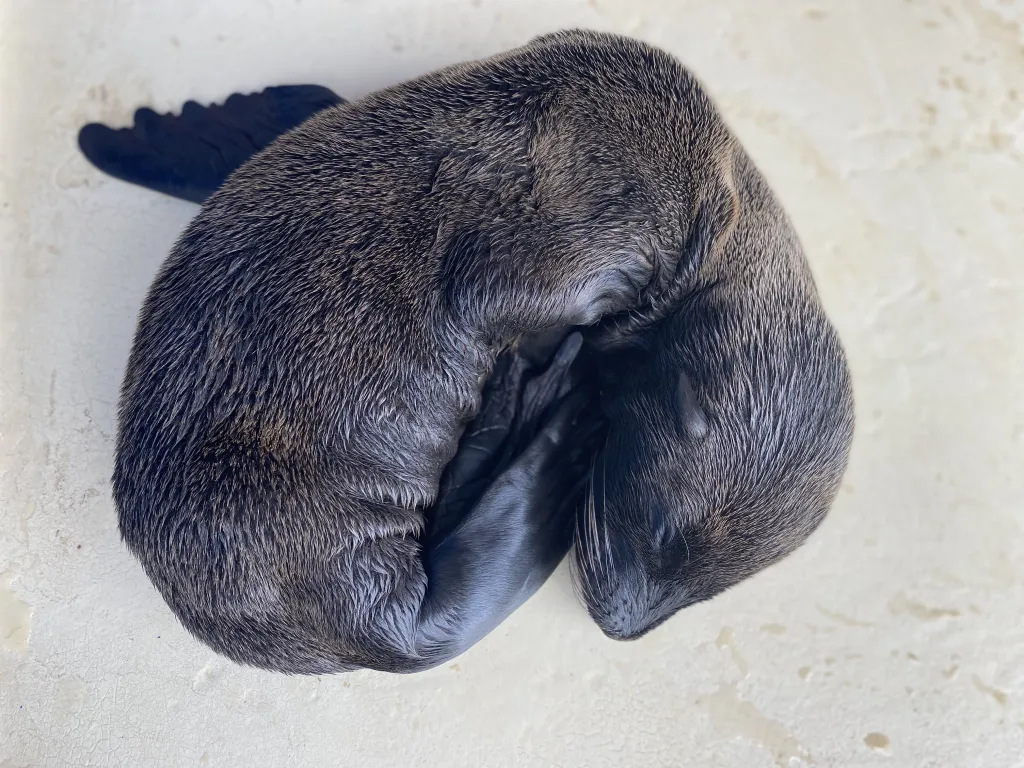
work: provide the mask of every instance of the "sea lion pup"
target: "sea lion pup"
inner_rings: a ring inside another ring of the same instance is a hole
[[[737,189],[731,223],[696,227],[693,231],[715,234],[745,221],[716,257],[710,236],[688,238],[691,274],[629,316],[612,318],[594,342],[605,374],[605,407],[617,424],[597,465],[588,510],[578,530],[575,571],[590,612],[612,637],[636,637],[685,605],[709,597],[790,551],[821,521],[845,464],[852,423],[848,376],[834,333],[821,311],[805,264],[788,222],[748,160],[736,147],[730,164],[748,184]],[[143,114],[144,138],[157,146],[157,154],[137,151],[139,141],[128,135],[130,152],[124,152],[124,139],[103,127],[91,135],[110,150],[105,156],[82,146],[94,164],[113,175],[163,191],[161,179],[182,175],[158,155],[189,145],[175,124],[161,137],[150,114]],[[200,120],[190,130],[207,131],[203,145],[235,137]],[[743,289],[762,274],[767,278],[753,301],[743,304]],[[586,45],[607,37],[573,32],[547,38],[576,39]],[[699,482],[676,484],[679,471],[692,469]],[[707,355],[701,355],[700,328],[709,329]],[[219,179],[199,179],[209,195],[230,168]],[[689,456],[691,442],[700,447],[709,429],[713,434],[706,446]],[[754,311],[754,323],[744,323],[746,310]],[[677,419],[679,434],[665,431]],[[748,350],[729,344],[746,339]],[[766,224],[760,235],[752,220]]]
[[[317,114],[258,153],[209,198],[161,269],[143,306],[122,392],[113,486],[123,536],[178,617],[200,639],[237,661],[292,672],[322,673],[360,667],[407,672],[436,665],[464,650],[517,606],[554,568],[572,493],[574,457],[544,447],[573,447],[571,403],[541,432],[539,453],[524,455],[532,489],[513,473],[477,523],[478,507],[431,551],[419,541],[444,468],[480,402],[480,386],[499,351],[521,336],[545,328],[593,324],[604,315],[648,304],[692,270],[684,245],[696,237],[715,240],[731,221],[733,195],[721,161],[735,144],[697,82],[674,58],[638,42],[608,35],[557,35],[481,62],[460,65]]]

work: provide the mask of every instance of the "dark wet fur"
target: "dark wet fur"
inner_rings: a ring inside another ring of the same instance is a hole
[[[532,593],[562,557],[585,473],[592,477],[576,527],[575,575],[590,612],[611,637],[636,637],[685,605],[709,597],[799,546],[826,513],[845,465],[853,423],[846,365],[788,221],[694,79],[666,54],[621,37],[570,31],[483,62],[462,65],[316,115],[239,170],[196,217],[158,277],[144,308],[124,388],[114,488],[124,537],[178,616],[199,638],[238,661],[294,672],[325,672],[362,666],[406,672],[432,666],[466,649]],[[569,387],[564,361],[537,378],[552,349],[542,330],[602,320],[576,364],[578,395],[552,418],[552,402]],[[586,390],[595,381],[612,428],[604,438]],[[480,405],[479,382],[494,367],[482,408],[455,453],[455,439]],[[525,334],[535,341],[496,359],[497,352]]]

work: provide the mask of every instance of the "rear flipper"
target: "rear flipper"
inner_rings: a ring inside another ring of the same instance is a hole
[[[98,123],[88,124],[79,131],[78,141],[81,151],[94,166],[115,178],[181,199],[202,204],[243,163],[278,137],[321,110],[343,103],[342,99],[327,88],[312,85],[270,87],[254,94],[230,96],[223,105],[202,106],[193,101],[186,102],[180,116],[159,114],[148,108],[137,109],[133,128],[113,129]]]

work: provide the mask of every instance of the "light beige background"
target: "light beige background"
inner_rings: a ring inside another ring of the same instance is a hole
[[[1024,173],[1024,3],[993,0],[813,2],[800,0],[376,1],[0,0],[0,133],[2,297],[0,628],[0,767],[78,766],[710,766],[1024,766],[1024,354]],[[630,645],[606,641],[577,604],[564,569],[497,633],[452,665],[412,678],[369,673],[300,680],[242,669],[218,658],[186,636],[119,542],[108,487],[118,385],[143,291],[195,208],[100,177],[76,152],[75,130],[89,119],[124,124],[138,104],[167,108],[273,84],[316,81],[352,98],[445,64],[519,45],[537,33],[575,25],[627,32],[674,51],[699,74],[786,204],[803,238],[827,308],[847,345],[855,378],[859,424],[852,463],[832,515],[804,549],[780,565]]]

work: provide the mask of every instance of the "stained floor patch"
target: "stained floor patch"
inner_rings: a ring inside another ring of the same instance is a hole
[[[720,733],[738,736],[761,746],[770,752],[777,766],[787,768],[793,759],[813,763],[809,751],[805,749],[784,724],[765,715],[751,702],[740,698],[736,685],[724,684],[711,694],[698,700],[707,710],[714,726]]]
[[[864,743],[873,750],[886,753],[890,753],[890,740],[885,734],[877,732],[871,732],[864,737]]]
[[[33,612],[32,607],[15,595],[11,588],[15,575],[5,571],[0,577],[0,646],[7,650],[22,654],[27,652]]]

